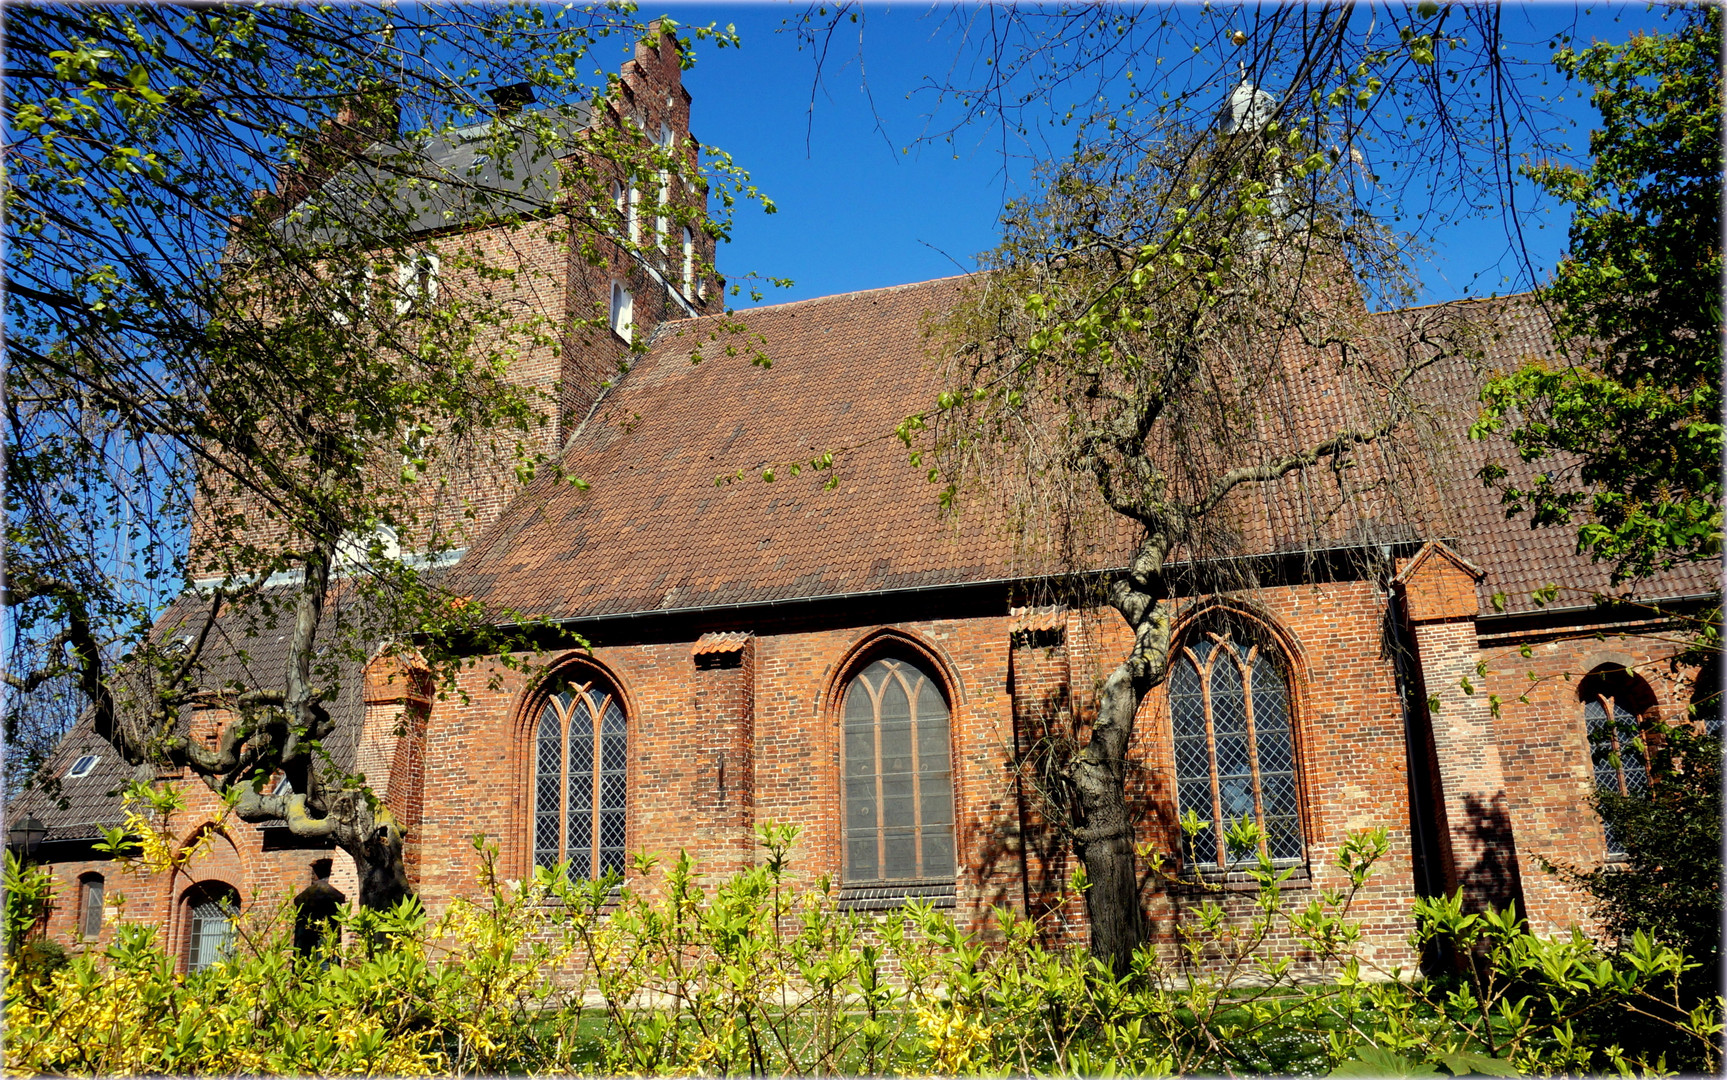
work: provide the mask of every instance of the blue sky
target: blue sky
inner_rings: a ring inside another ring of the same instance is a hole
[[[791,289],[768,289],[764,302],[778,302],[923,280],[964,271],[997,239],[996,218],[1005,197],[1023,193],[1025,160],[1004,157],[998,131],[965,130],[953,145],[913,145],[927,123],[928,95],[910,95],[926,78],[943,76],[955,61],[956,39],[948,8],[921,4],[866,6],[860,66],[857,34],[832,44],[822,87],[812,96],[813,61],[788,26],[802,5],[764,4],[674,4],[660,8],[684,24],[734,24],[742,39],[742,49],[703,48],[686,81],[694,99],[692,127],[698,138],[728,150],[778,206],[778,214],[742,211],[732,243],[720,250],[720,268],[733,277],[749,272],[794,279]],[[1434,258],[1420,269],[1424,301],[1438,301],[1520,287],[1502,226],[1491,218],[1448,227],[1427,238]],[[1552,33],[1576,27],[1578,40],[1623,40],[1636,28],[1655,28],[1660,18],[1643,5],[1586,7],[1554,4],[1508,8],[1504,35],[1531,75],[1545,70]],[[1551,211],[1526,239],[1538,266],[1549,270],[1563,245],[1566,217]],[[1581,149],[1594,111],[1572,91],[1559,110],[1575,126],[1565,140]],[[1564,90],[1556,80],[1543,93]]]

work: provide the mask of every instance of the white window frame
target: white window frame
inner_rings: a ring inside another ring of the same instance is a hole
[[[690,226],[684,226],[682,233],[682,278],[685,295],[694,295],[695,275],[695,257],[694,234]]]
[[[417,306],[434,303],[438,295],[441,270],[441,260],[437,253],[423,250],[410,253],[397,264],[395,309],[396,315],[406,315]]]
[[[372,292],[375,280],[375,273],[372,267],[367,266],[359,270],[343,272],[337,279],[335,300],[330,313],[331,320],[338,326],[348,327],[363,319],[369,313]]]
[[[609,314],[609,323],[613,332],[626,341],[630,341],[633,333],[633,296],[622,282],[614,279],[611,283],[611,290]]]

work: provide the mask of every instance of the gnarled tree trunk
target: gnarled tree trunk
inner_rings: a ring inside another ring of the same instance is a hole
[[[1067,769],[1075,806],[1073,839],[1090,884],[1084,895],[1091,932],[1091,953],[1120,975],[1131,969],[1133,952],[1146,940],[1145,921],[1140,899],[1135,837],[1124,786],[1127,755],[1139,706],[1148,692],[1166,678],[1170,643],[1171,613],[1162,578],[1163,561],[1169,545],[1163,536],[1153,536],[1144,542],[1132,569],[1114,584],[1111,601],[1134,632],[1134,642],[1127,656],[1103,683],[1090,739]]]

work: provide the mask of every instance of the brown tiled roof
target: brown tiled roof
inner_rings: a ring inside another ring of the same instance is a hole
[[[958,278],[751,310],[741,317],[773,362],[768,369],[722,353],[747,339],[725,333],[723,315],[672,323],[596,409],[571,442],[562,463],[591,490],[543,481],[520,496],[454,570],[451,587],[499,608],[553,618],[696,608],[967,582],[1012,576],[1014,546],[1001,529],[961,528],[938,513],[935,490],[890,433],[907,414],[928,408],[936,386],[924,356],[920,321],[954,301]],[[799,459],[864,441],[837,459],[832,490],[825,471],[761,480],[762,466]]]
[[[696,642],[692,649],[692,656],[703,656],[743,652],[751,635],[745,631],[706,632]]]
[[[961,514],[941,514],[934,489],[891,433],[903,416],[929,409],[939,387],[921,328],[956,299],[966,279],[952,278],[669,324],[572,438],[562,463],[590,489],[543,481],[519,497],[453,572],[453,586],[498,610],[551,618],[580,618],[784,601],[1024,577],[1039,562],[988,499],[965,501]],[[1445,537],[1488,570],[1481,600],[1503,591],[1514,609],[1529,606],[1528,592],[1551,581],[1583,591],[1603,587],[1607,572],[1574,555],[1572,534],[1506,520],[1496,498],[1474,476],[1489,455],[1505,456],[1503,440],[1468,440],[1484,370],[1509,367],[1550,347],[1538,312],[1524,300],[1420,308],[1374,318],[1375,348],[1405,349],[1409,326],[1463,313],[1487,325],[1486,365],[1452,359],[1427,372],[1419,389],[1438,431],[1382,442],[1359,454],[1351,482],[1366,495],[1340,495],[1345,480],[1326,471],[1238,489],[1225,516],[1238,551],[1267,552],[1423,537]],[[1293,372],[1265,405],[1290,437],[1306,445],[1362,418],[1336,362],[1288,350]],[[761,481],[762,466],[801,459],[838,447],[855,447],[839,457],[835,490],[818,471]],[[1121,563],[1131,538],[1119,520],[1105,524],[1092,559],[1098,569]],[[1703,591],[1702,575],[1686,570],[1648,584],[1644,596]],[[774,362],[767,369],[724,354],[727,345],[758,345]]]
[[[1551,584],[1561,586],[1553,606],[1586,605],[1594,594],[1627,594],[1649,600],[1699,595],[1720,587],[1718,564],[1692,563],[1647,580],[1612,587],[1609,567],[1576,552],[1576,529],[1563,526],[1535,528],[1528,513],[1509,519],[1498,493],[1485,487],[1477,474],[1489,460],[1507,467],[1511,484],[1527,486],[1537,474],[1567,467],[1568,459],[1521,463],[1509,441],[1499,435],[1471,441],[1467,431],[1480,412],[1479,391],[1489,375],[1516,370],[1527,362],[1562,363],[1554,347],[1550,321],[1531,295],[1520,295],[1493,300],[1463,301],[1448,305],[1481,327],[1483,354],[1479,361],[1447,360],[1427,371],[1417,394],[1430,405],[1438,430],[1429,455],[1447,510],[1455,548],[1487,572],[1479,585],[1483,613],[1493,611],[1493,596],[1501,593],[1506,611],[1534,610],[1530,594]],[[1407,318],[1410,312],[1394,312],[1380,317],[1388,322]]]

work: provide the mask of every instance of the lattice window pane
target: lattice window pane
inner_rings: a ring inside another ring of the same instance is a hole
[[[1214,667],[1211,682],[1211,703],[1214,730],[1220,737],[1227,733],[1246,733],[1245,695],[1242,690],[1238,670],[1225,658]]]
[[[616,861],[624,846],[627,756],[627,723],[618,695],[603,684],[561,689],[545,705],[537,734],[532,843],[536,865],[552,866],[562,857],[572,881],[590,880],[598,866]],[[615,833],[615,844],[599,852],[601,833],[608,829]],[[596,784],[600,803],[596,821]]]
[[[592,808],[594,774],[593,753],[593,735],[591,730],[579,727],[586,717],[579,713],[572,721],[569,739],[567,784],[568,796],[567,806],[573,815],[577,810],[585,811]]]
[[[1275,816],[1268,814],[1265,821],[1269,855],[1275,860],[1288,860],[1299,859],[1303,852],[1303,843],[1298,819],[1293,816]]]
[[[1595,784],[1599,790],[1618,791],[1618,773],[1613,761],[1614,741],[1607,711],[1599,699],[1591,699],[1585,703],[1585,718],[1593,757]]]
[[[1293,744],[1288,717],[1286,680],[1272,655],[1262,645],[1255,655],[1245,684],[1236,657],[1247,657],[1249,650],[1233,642],[1216,643],[1201,638],[1188,646],[1198,657],[1212,659],[1210,678],[1205,680],[1190,662],[1177,663],[1171,672],[1169,697],[1177,783],[1178,814],[1185,816],[1190,809],[1211,827],[1192,841],[1186,856],[1201,868],[1217,866],[1221,828],[1236,819],[1256,820],[1266,833],[1267,850],[1274,860],[1298,860],[1303,856]],[[1224,821],[1215,821],[1212,799],[1214,783]],[[1212,730],[1208,738],[1205,728],[1206,705],[1210,708]],[[1247,723],[1250,693],[1254,724],[1250,734]],[[1254,784],[1256,765],[1260,790],[1256,804]]]
[[[1207,744],[1202,736],[1198,738],[1178,739],[1175,745],[1175,754],[1178,779],[1201,778],[1209,778],[1211,766]]]
[[[568,861],[568,878],[573,882],[581,882],[590,880],[595,876],[592,871],[592,857],[591,850],[585,846],[578,849],[572,847]]]
[[[1649,781],[1647,763],[1641,744],[1641,726],[1637,717],[1615,703],[1615,717],[1620,750],[1621,769],[1624,776],[1627,794],[1635,796],[1649,794]]]

